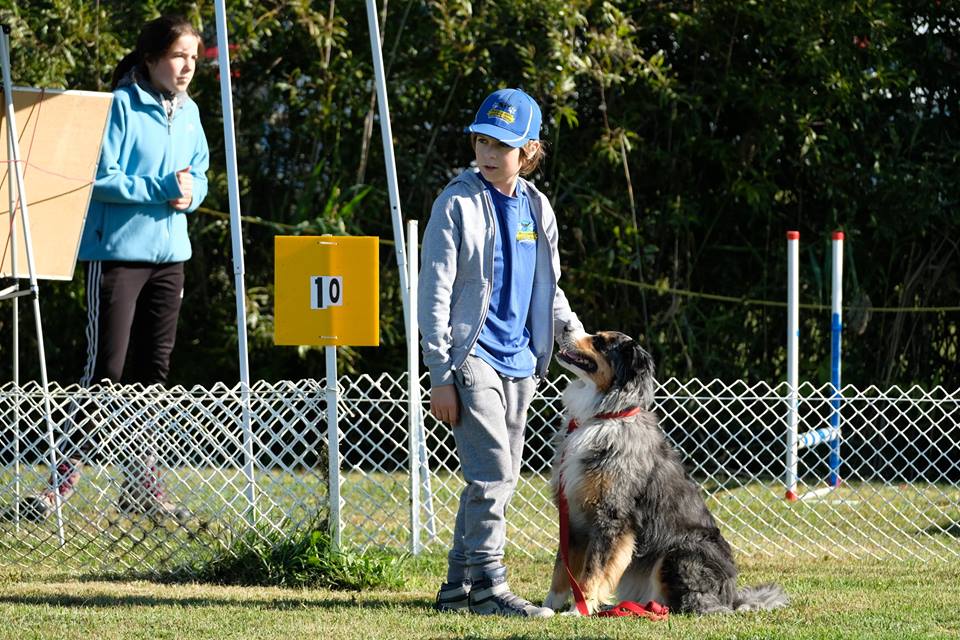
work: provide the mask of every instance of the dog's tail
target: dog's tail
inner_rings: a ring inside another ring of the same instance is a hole
[[[764,584],[752,587],[741,587],[738,591],[733,603],[733,610],[738,611],[770,610],[787,606],[789,599],[785,592],[777,584]]]

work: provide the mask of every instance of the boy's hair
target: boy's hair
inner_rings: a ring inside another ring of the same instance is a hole
[[[520,152],[520,175],[526,177],[534,173],[546,156],[546,143],[542,140],[531,140],[519,148]],[[475,150],[477,137],[482,134],[471,133],[469,139],[472,150]],[[537,143],[535,152],[528,153],[528,149],[533,141]]]
[[[522,147],[520,147],[521,157],[521,163],[520,174],[525,177],[529,176],[537,170],[540,164],[546,156],[545,142],[541,139],[536,141],[530,141]],[[536,142],[535,149],[532,153],[528,153],[527,149],[531,146],[530,142]]]

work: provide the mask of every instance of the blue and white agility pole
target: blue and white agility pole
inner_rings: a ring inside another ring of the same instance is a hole
[[[835,488],[840,485],[840,454],[841,428],[840,415],[842,398],[841,391],[841,370],[842,310],[842,273],[844,232],[835,230],[832,237],[832,279],[831,348],[831,382],[833,387],[832,408],[830,419],[830,424],[833,434],[829,459],[830,474],[828,481],[829,486]]]
[[[799,417],[798,374],[799,314],[798,292],[799,288],[799,232],[790,230],[787,234],[788,248],[788,297],[787,378],[788,388],[785,498],[789,501],[811,499],[825,495],[840,486],[841,390],[842,278],[843,244],[844,236],[842,231],[834,232],[832,238],[831,373],[831,409],[827,427],[810,430],[802,435],[798,434]],[[812,447],[822,443],[830,443],[828,486],[813,490],[799,496],[797,492],[799,450]]]

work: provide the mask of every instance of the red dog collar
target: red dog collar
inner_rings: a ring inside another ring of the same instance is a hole
[[[620,418],[630,417],[636,415],[643,410],[639,407],[632,407],[632,408],[619,412],[610,412],[597,414],[593,417],[600,420]],[[573,419],[569,422],[567,432],[571,433],[574,431],[580,426],[576,419]]]

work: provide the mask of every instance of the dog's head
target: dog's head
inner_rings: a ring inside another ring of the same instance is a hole
[[[652,356],[634,340],[625,334],[614,331],[603,331],[594,335],[566,330],[561,339],[561,348],[556,357],[557,361],[581,380],[593,386],[601,397],[600,404],[604,410],[617,410],[632,406],[639,406],[644,409],[649,409],[653,401],[655,378],[655,368]]]

